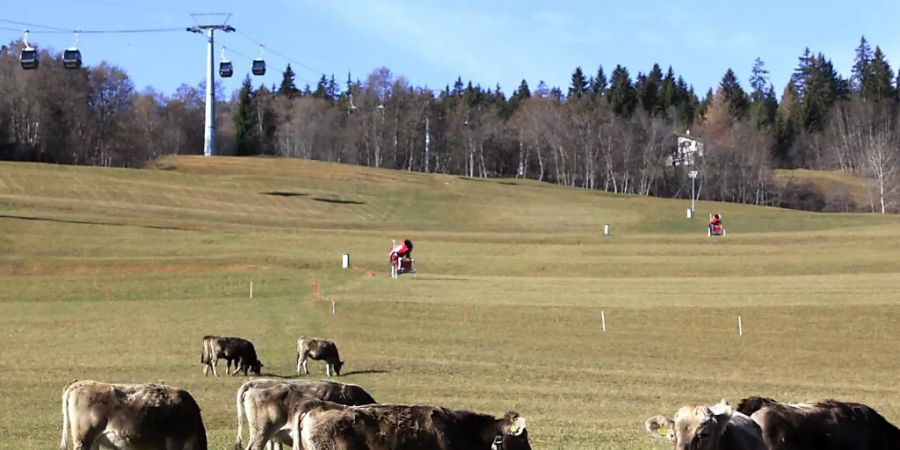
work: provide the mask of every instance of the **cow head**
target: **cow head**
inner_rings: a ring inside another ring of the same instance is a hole
[[[527,432],[525,418],[514,412],[507,412],[503,418],[498,420],[498,430],[495,439],[495,444],[491,449],[500,450],[531,450]]]
[[[339,376],[340,376],[340,371],[344,364],[344,361],[338,361],[333,364],[333,367],[336,375]]]
[[[250,371],[254,374],[258,376],[261,375],[261,369],[264,365],[258,360],[257,360],[250,364]]]
[[[645,428],[648,433],[655,438],[673,441],[675,450],[718,450],[720,439],[733,413],[732,408],[723,400],[719,404],[709,407],[702,405],[691,405],[680,408],[674,416],[674,420],[663,416],[656,416],[649,418],[645,421]]]

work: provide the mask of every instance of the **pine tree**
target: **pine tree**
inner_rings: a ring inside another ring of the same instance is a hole
[[[660,91],[663,75],[660,66],[655,63],[650,72],[642,79],[638,88],[638,94],[642,108],[650,115],[654,115],[661,111],[659,100]]]
[[[759,57],[755,61],[751,72],[750,83],[752,90],[750,97],[750,120],[756,129],[762,129],[774,123],[774,115],[777,109],[777,98],[775,101],[773,110],[772,100],[775,98],[774,89],[769,81],[768,72],[764,67],[764,63]]]
[[[332,74],[328,82],[326,90],[326,94],[328,102],[334,103],[338,99],[340,94],[338,86],[335,79],[334,75]]]
[[[863,35],[860,40],[860,43],[855,52],[856,54],[852,70],[851,81],[851,87],[853,91],[858,94],[862,94],[863,87],[869,84],[871,62],[873,57],[871,48]]]
[[[761,101],[765,94],[766,89],[769,84],[769,76],[768,78],[769,71],[764,68],[764,63],[760,58],[756,58],[751,73],[750,82],[750,86],[752,90],[751,96],[751,100],[755,102]]]
[[[461,77],[458,77],[457,81],[454,83],[452,91],[452,95],[457,97],[461,97],[463,93],[464,87],[464,85],[461,79]]]
[[[739,120],[745,116],[748,108],[747,95],[741,87],[733,71],[729,68],[720,83],[719,89],[722,93],[724,99],[728,104],[730,116],[734,119]]]
[[[254,92],[252,86],[251,80],[248,73],[243,82],[238,97],[237,110],[234,117],[235,124],[236,150],[237,155],[242,156],[254,154],[255,150],[257,123],[253,102]]]
[[[598,96],[605,96],[607,91],[607,86],[608,80],[601,64],[598,69],[597,75],[592,79],[591,87],[591,91],[593,95]]]
[[[570,86],[568,92],[568,97],[580,98],[589,90],[589,85],[580,66],[576,68],[572,75]]]
[[[523,79],[520,84],[518,88],[510,97],[509,101],[510,109],[510,113],[514,112],[521,104],[524,100],[531,97],[531,93],[527,82]]]
[[[277,90],[277,95],[292,98],[298,95],[299,91],[295,85],[295,75],[289,63],[283,73],[283,75],[281,83]]]
[[[797,134],[801,131],[802,125],[802,106],[800,102],[800,94],[793,80],[789,81],[782,94],[781,102],[777,110],[775,122],[775,146],[774,150],[775,156],[780,162],[779,165],[783,167],[792,167],[796,163],[790,159],[790,150]]]
[[[607,92],[607,95],[611,109],[617,115],[625,117],[629,117],[633,114],[637,104],[637,95],[629,75],[628,70],[618,64],[611,74],[610,86]]]
[[[891,99],[895,98],[895,93],[893,85],[893,71],[880,48],[877,45],[869,68],[869,82],[863,86],[862,96],[868,100],[876,101],[884,99]]]
[[[660,87],[659,108],[661,112],[667,113],[671,107],[678,105],[678,93],[673,70],[670,65]]]
[[[323,99],[327,99],[328,95],[327,90],[328,92],[328,80],[324,74],[320,78],[316,86],[316,88],[312,95],[315,98]]]

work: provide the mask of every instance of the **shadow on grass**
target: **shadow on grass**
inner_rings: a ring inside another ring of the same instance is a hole
[[[362,205],[366,202],[362,202],[353,200],[331,199],[324,198],[314,197],[313,200],[316,201],[337,204]]]
[[[6,215],[0,215],[0,219],[10,219],[34,221],[41,221],[59,223],[93,225],[110,226],[131,227],[164,230],[189,231],[200,231],[196,229],[169,226],[153,225],[130,224],[106,222],[92,221],[71,220],[48,218],[26,216]]]
[[[512,181],[499,180],[488,178],[477,178],[462,176],[458,176],[459,179],[467,181],[475,181],[485,183],[491,183],[504,185],[517,186],[520,184]]]
[[[296,374],[292,374],[285,376],[280,374],[270,373],[263,373],[258,376],[261,377],[269,378],[284,379],[292,379],[299,378]]]
[[[290,197],[307,196],[310,194],[304,193],[293,192],[285,191],[270,191],[268,192],[263,192],[263,194],[268,195],[284,197]]]
[[[342,376],[356,375],[367,374],[380,374],[391,373],[387,370],[377,369],[365,369],[363,370],[343,372]]]

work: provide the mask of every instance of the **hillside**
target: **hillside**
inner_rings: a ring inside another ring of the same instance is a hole
[[[900,355],[895,348],[900,336],[900,217],[856,214],[828,214],[699,201],[697,220],[684,219],[688,201],[613,195],[518,179],[485,180],[374,169],[293,159],[171,157],[143,171],[0,162],[0,327],[4,340],[0,449],[39,449],[55,445],[59,436],[59,392],[76,377],[118,382],[162,381],[190,389],[201,405],[212,448],[230,448],[234,438],[234,392],[241,378],[204,378],[197,359],[203,334],[237,335],[254,340],[269,377],[293,376],[297,336],[314,335],[336,339],[347,364],[342,381],[360,383],[381,402],[438,404],[499,414],[513,409],[526,416],[534,449],[662,449],[641,431],[645,417],[672,413],[682,404],[762,394],[793,401],[832,397],[869,403],[894,423],[900,422]],[[387,278],[387,252],[392,239],[413,238],[419,277]],[[724,214],[728,237],[707,239],[704,218],[711,212]],[[351,253],[354,270],[339,269],[343,252]],[[309,364],[315,379],[324,375],[321,365]],[[737,315],[743,318],[744,336],[736,336]],[[602,236],[602,224],[611,224],[611,236]],[[609,328],[601,332],[601,313]]]

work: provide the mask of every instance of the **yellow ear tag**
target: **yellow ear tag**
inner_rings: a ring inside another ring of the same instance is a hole
[[[668,436],[669,432],[669,429],[664,427],[660,427],[659,429],[658,427],[658,434],[661,436]]]
[[[510,428],[510,432],[511,434],[515,434],[518,433],[519,429],[519,428],[517,424],[513,424]]]

